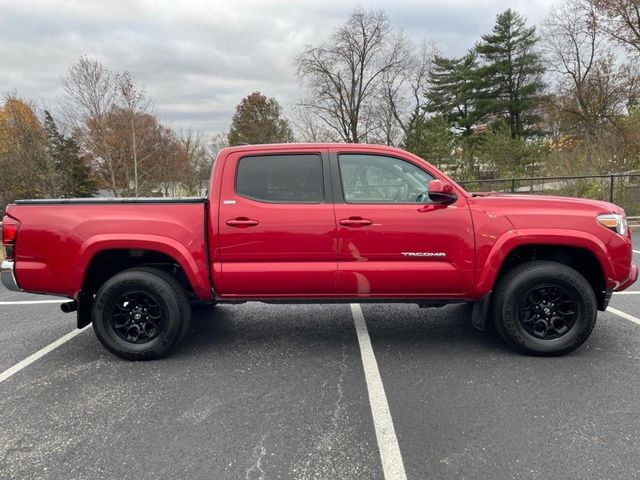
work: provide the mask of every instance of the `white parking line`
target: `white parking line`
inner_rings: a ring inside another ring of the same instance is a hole
[[[616,296],[621,295],[635,295],[640,294],[640,291],[625,291],[621,292],[614,292],[615,297]]]
[[[42,304],[57,304],[66,303],[72,301],[71,299],[57,299],[53,300],[46,300],[24,301],[0,301],[0,306],[15,305],[19,305]]]
[[[607,311],[639,325],[640,325],[640,318],[638,318],[625,312],[621,311],[609,306],[607,309]]]
[[[15,374],[33,363],[44,356],[70,340],[90,327],[88,326],[81,329],[77,329],[70,332],[48,345],[21,361],[0,374],[0,384]]]
[[[383,385],[362,311],[359,304],[351,304],[351,308],[358,339],[368,392],[377,441],[380,453],[384,476],[385,480],[407,480],[403,462]]]
[[[635,249],[632,251],[638,254],[640,254],[640,250],[635,250]]]

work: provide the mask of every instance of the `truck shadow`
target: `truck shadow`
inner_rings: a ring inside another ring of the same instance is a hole
[[[176,351],[176,355],[187,354],[191,352],[232,349],[236,350],[245,348],[258,349],[262,348],[267,349],[281,348],[287,350],[297,346],[330,348],[340,346],[355,339],[352,320],[347,306],[329,305],[312,309],[308,306],[296,305],[286,306],[252,303],[240,305],[227,305],[217,306],[209,311],[194,311],[190,328],[181,344]]]
[[[363,305],[363,311],[374,346],[383,346],[391,351],[396,344],[406,349],[412,346],[427,351],[435,357],[442,358],[454,357],[459,359],[466,357],[472,358],[491,357],[512,359],[517,358],[526,363],[527,359],[534,362],[541,361],[552,362],[562,358],[573,357],[599,357],[618,350],[620,341],[617,337],[617,331],[605,328],[602,321],[597,322],[592,336],[579,348],[575,351],[560,357],[544,357],[526,355],[513,349],[505,343],[493,326],[491,318],[487,319],[486,331],[478,331],[471,324],[471,313],[472,309],[470,305],[450,305],[439,308],[422,309],[406,307],[401,309],[394,305]]]
[[[439,308],[431,308],[423,309],[413,306],[397,311],[398,306],[392,305],[368,306],[364,304],[363,309],[370,336],[374,342],[385,342],[399,344],[418,344],[425,347],[441,349],[447,351],[471,348],[476,351],[512,353],[511,349],[507,347],[494,329],[492,325],[488,325],[487,330],[483,332],[476,329],[471,325],[471,305],[450,305]]]
[[[208,311],[194,311],[190,328],[175,355],[181,355],[230,348],[235,349],[250,345],[257,347],[261,345],[269,349],[276,347],[288,349],[295,346],[309,348],[330,348],[348,343],[357,346],[357,338],[353,319],[349,305],[268,305],[257,303],[242,305],[218,306]],[[404,348],[408,344],[448,354],[464,351],[472,351],[477,355],[491,354],[516,355],[491,328],[486,332],[477,331],[470,324],[471,309],[465,305],[452,305],[437,309],[422,309],[410,304],[362,305],[368,329],[375,349],[397,347]]]

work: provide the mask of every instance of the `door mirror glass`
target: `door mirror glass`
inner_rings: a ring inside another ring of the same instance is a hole
[[[428,183],[428,194],[429,198],[433,203],[444,204],[450,204],[457,200],[457,197],[451,184],[440,180],[433,180]]]

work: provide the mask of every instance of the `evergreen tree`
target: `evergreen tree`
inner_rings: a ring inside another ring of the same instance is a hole
[[[56,170],[60,170],[60,159],[59,152],[62,146],[63,136],[61,135],[53,118],[49,112],[45,110],[44,113],[44,130],[47,138],[50,154],[53,159]]]
[[[448,123],[442,116],[438,116],[430,118],[426,118],[415,111],[410,120],[409,125],[403,143],[402,147],[435,165],[439,168],[443,168],[447,169],[453,159],[452,153],[456,137]]]
[[[479,108],[482,114],[495,118],[504,118],[509,128],[512,138],[523,137],[530,133],[530,128],[539,120],[534,111],[543,99],[543,84],[541,78],[544,68],[540,55],[534,50],[538,40],[535,27],[526,27],[525,19],[513,10],[509,9],[498,15],[491,34],[482,35],[482,41],[476,46],[476,50],[483,61],[483,65],[478,69],[476,77],[476,87],[479,92]]]
[[[48,140],[49,148],[49,153],[53,159],[54,167],[60,179],[59,189],[61,196],[66,198],[75,197],[89,197],[96,193],[96,184],[92,176],[91,171],[87,159],[80,154],[79,146],[73,137],[61,134],[53,118],[48,111],[45,111],[44,128]]]
[[[484,133],[476,145],[473,152],[478,162],[503,177],[524,176],[534,176],[542,173],[536,170],[536,163],[545,158],[548,152],[548,145],[545,141],[521,138],[512,138],[510,131],[504,124],[496,123]]]
[[[473,126],[480,120],[475,103],[475,71],[477,67],[477,56],[475,51],[471,51],[462,58],[448,58],[436,56],[434,60],[434,66],[430,76],[430,86],[427,96],[429,102],[429,111],[437,113],[458,130],[463,130],[465,135],[471,134]]]
[[[90,167],[86,158],[81,155],[79,146],[73,137],[64,137],[61,152],[61,161],[70,175],[66,184],[65,196],[70,197],[91,197],[97,192],[97,186],[93,178]]]

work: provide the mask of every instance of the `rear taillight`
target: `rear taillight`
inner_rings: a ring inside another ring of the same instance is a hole
[[[10,217],[5,216],[2,221],[2,242],[5,252],[5,257],[9,260],[13,260],[15,251],[14,250],[16,238],[20,223],[16,220]]]

